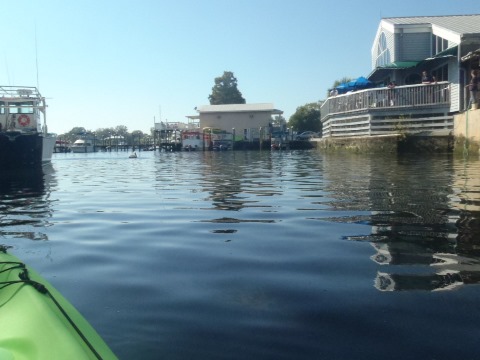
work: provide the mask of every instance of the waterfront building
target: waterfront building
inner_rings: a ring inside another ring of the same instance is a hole
[[[215,105],[205,105],[201,106],[197,109],[198,115],[187,117],[190,119],[199,119],[200,129],[216,129],[230,133],[235,133],[235,136],[248,141],[254,141],[259,139],[263,129],[269,129],[272,125],[272,116],[283,114],[283,111],[274,108],[273,103],[257,103],[255,104],[237,104]]]
[[[321,105],[321,118],[324,137],[352,137],[381,135],[406,134],[421,136],[450,136],[453,131],[453,118],[455,114],[466,110],[469,104],[468,90],[464,86],[469,83],[470,70],[479,68],[480,42],[480,15],[456,15],[450,16],[394,17],[381,20],[371,48],[372,70],[366,78],[372,86],[355,88],[355,82],[341,85],[344,87],[350,84],[352,91],[339,95],[335,92]]]

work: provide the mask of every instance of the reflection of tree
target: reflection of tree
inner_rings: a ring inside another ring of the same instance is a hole
[[[50,188],[54,179],[53,174],[54,170],[51,164],[47,164],[42,167],[30,169],[19,169],[9,172],[5,171],[0,178],[0,237],[5,238],[25,238],[33,240],[48,240],[47,235],[37,230],[48,225],[48,220],[51,216],[50,197]]]
[[[345,155],[341,158],[342,166],[333,170],[326,168],[324,176],[330,182],[328,189],[335,195],[329,206],[336,210],[358,212],[354,215],[345,217],[331,217],[330,221],[364,224],[371,225],[371,233],[345,237],[351,240],[370,242],[377,252],[370,258],[384,268],[376,276],[375,285],[379,290],[427,290],[450,289],[463,284],[477,283],[480,279],[480,264],[479,257],[480,241],[479,212],[464,210],[459,211],[458,203],[467,202],[462,194],[468,193],[470,197],[468,201],[472,204],[471,193],[479,193],[478,188],[458,190],[456,179],[460,176],[453,159],[447,157],[439,158],[431,156],[425,158],[379,157]],[[401,274],[397,270],[398,266],[402,266]],[[460,178],[466,178],[464,172]],[[359,215],[358,211],[367,211]],[[465,187],[465,180],[460,184]]]
[[[210,198],[215,209],[220,210],[232,210],[237,211],[246,206],[253,206],[257,201],[249,199],[252,195],[261,196],[272,196],[279,193],[272,184],[271,177],[275,175],[271,172],[271,158],[259,152],[224,152],[220,153],[208,153],[205,158],[204,179],[202,183],[202,187],[211,194]],[[258,177],[252,176],[252,166],[258,165]],[[245,177],[245,173],[250,174]]]

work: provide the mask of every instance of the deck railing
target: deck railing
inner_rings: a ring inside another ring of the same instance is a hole
[[[438,83],[414,85],[402,86],[398,86],[394,88],[387,88],[387,87],[362,90],[332,97],[330,97],[322,104],[321,113],[322,120],[331,115],[352,112],[359,112],[367,110],[383,109],[390,108],[416,108],[421,107],[425,108],[439,106],[443,107],[450,104],[450,86],[449,82],[438,82]]]
[[[453,117],[449,114],[450,102],[450,84],[446,82],[433,83],[435,84],[421,85],[401,86],[393,88],[379,88],[364,90],[328,98],[321,106],[321,117],[324,137],[345,137],[382,135],[399,133],[422,134],[433,136],[449,134],[453,128]]]

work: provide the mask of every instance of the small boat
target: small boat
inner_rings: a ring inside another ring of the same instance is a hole
[[[0,86],[0,169],[15,168],[30,166],[40,165],[51,160],[55,145],[56,135],[47,132],[46,119],[46,106],[45,99],[41,95],[36,87]]]
[[[73,153],[87,153],[94,152],[94,148],[93,141],[88,139],[85,139],[81,138],[83,139],[78,139],[74,142],[70,148]]]
[[[137,158],[137,156],[136,152],[133,152],[130,156],[129,154],[129,158]]]
[[[57,139],[54,148],[54,152],[57,153],[66,153],[71,151],[70,149],[70,145],[68,141],[58,140]]]
[[[201,131],[183,131],[182,134],[182,147],[184,151],[191,151],[202,150],[204,145],[203,139],[203,135]]]
[[[117,359],[117,357],[94,329],[80,313],[48,282],[14,256],[7,253],[5,247],[0,247],[0,326],[2,330],[0,334],[0,359]]]

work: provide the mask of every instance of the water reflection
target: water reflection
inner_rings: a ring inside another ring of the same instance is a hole
[[[215,210],[229,210],[238,211],[245,207],[255,207],[259,206],[260,200],[252,200],[252,198],[259,196],[274,196],[282,193],[275,186],[275,182],[271,178],[275,176],[272,170],[273,166],[270,154],[265,155],[260,152],[231,152],[229,153],[207,153],[205,156],[205,166],[202,174],[204,181],[201,185],[205,191],[210,193],[210,199]]]
[[[48,240],[48,236],[42,229],[50,224],[49,222],[52,215],[50,193],[51,195],[51,188],[55,182],[55,176],[53,167],[50,163],[40,167],[3,171],[0,177],[0,238],[5,239],[20,238],[24,238],[32,240]]]
[[[456,159],[449,156],[411,159],[407,158],[380,158],[344,156],[342,168],[355,169],[355,172],[326,170],[325,175],[330,181],[328,189],[336,195],[329,204],[332,209],[344,211],[358,210],[354,215],[330,217],[329,221],[370,225],[371,233],[344,236],[349,240],[370,242],[376,252],[370,258],[381,267],[375,277],[374,284],[377,289],[383,291],[422,290],[451,290],[463,285],[478,283],[480,279],[480,228],[479,224],[480,182],[477,176],[480,169],[479,162],[475,160]],[[358,211],[366,212],[359,215]]]

